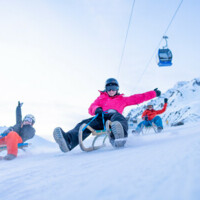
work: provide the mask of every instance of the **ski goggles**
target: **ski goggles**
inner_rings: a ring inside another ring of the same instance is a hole
[[[152,105],[148,105],[147,108],[153,108],[153,106]]]
[[[24,117],[23,124],[26,125],[33,125],[33,121],[32,118],[26,117],[25,119]]]
[[[116,85],[107,85],[106,87],[106,91],[112,91],[110,90],[114,91],[118,91],[119,87]]]

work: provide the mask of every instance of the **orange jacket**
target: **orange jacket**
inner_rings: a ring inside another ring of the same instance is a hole
[[[142,116],[142,120],[146,115],[148,118],[148,120],[152,120],[156,115],[161,114],[165,112],[167,107],[167,103],[165,103],[163,109],[159,110],[155,110],[153,109],[151,110],[147,109],[143,112]]]

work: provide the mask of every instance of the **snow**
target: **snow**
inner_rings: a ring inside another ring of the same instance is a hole
[[[127,200],[170,200],[195,200],[200,199],[200,135],[199,131],[200,121],[177,127],[165,127],[164,133],[156,134],[152,131],[145,135],[141,135],[137,136],[130,134],[125,148],[117,149],[112,148],[108,141],[106,147],[99,150],[87,153],[81,151],[79,147],[65,154],[61,152],[56,144],[45,140],[38,136],[31,141],[32,145],[26,152],[20,150],[18,158],[12,161],[0,161],[0,198],[8,200],[32,200],[45,199],[52,200],[81,199],[94,200],[92,199],[116,200],[120,199]],[[89,138],[87,142],[89,143],[92,138]]]

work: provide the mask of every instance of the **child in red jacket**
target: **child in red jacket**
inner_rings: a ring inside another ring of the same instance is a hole
[[[105,112],[104,117],[105,121],[109,120],[112,122],[111,127],[110,143],[115,147],[123,147],[126,141],[127,134],[128,128],[127,120],[125,118],[122,114],[123,111],[126,106],[135,105],[151,99],[157,97],[155,96],[160,96],[161,92],[157,89],[142,94],[138,94],[127,97],[125,97],[121,94],[118,93],[119,87],[118,81],[113,78],[109,78],[106,82],[104,91],[100,91],[100,95],[91,105],[88,110],[91,115],[95,115],[99,114],[98,117],[93,120],[90,124],[91,127],[96,130],[103,130],[102,116],[102,112]],[[70,151],[78,145],[78,135],[80,126],[84,123],[90,122],[92,118],[84,120],[78,124],[77,124],[75,128],[65,133],[60,127],[55,128],[53,134],[55,140],[58,144],[62,152],[66,152]],[[90,135],[90,131],[86,128],[83,133],[83,140]],[[121,139],[116,141],[115,139]]]
[[[139,123],[136,129],[136,132],[139,133],[141,132],[144,126],[152,126],[152,122],[153,123],[157,126],[157,131],[160,132],[162,131],[163,127],[162,120],[160,116],[156,116],[163,113],[166,111],[168,99],[166,97],[164,100],[164,105],[163,109],[159,110],[155,110],[153,109],[153,105],[148,103],[147,108],[144,112],[143,111],[142,118],[145,121],[143,121]]]

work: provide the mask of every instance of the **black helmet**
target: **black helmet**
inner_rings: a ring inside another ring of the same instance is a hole
[[[114,91],[118,91],[119,90],[119,86],[118,81],[114,78],[110,78],[106,80],[105,86],[105,90],[108,91],[113,90]]]

